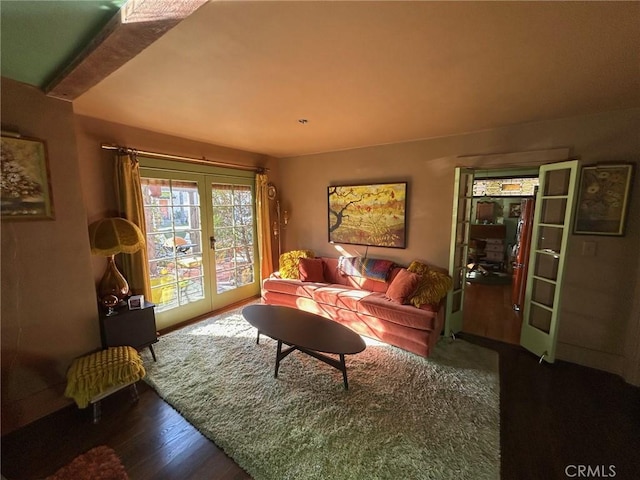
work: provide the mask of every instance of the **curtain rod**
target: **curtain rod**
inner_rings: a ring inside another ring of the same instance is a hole
[[[147,156],[162,159],[175,160],[188,163],[193,163],[214,166],[225,167],[249,171],[254,171],[258,173],[264,173],[268,171],[268,168],[229,163],[209,160],[204,157],[201,158],[189,157],[161,153],[135,149],[116,145],[103,143],[100,148],[107,150],[116,150],[123,153],[129,153],[137,155]]]

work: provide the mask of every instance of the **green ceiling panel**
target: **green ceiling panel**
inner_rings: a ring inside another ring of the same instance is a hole
[[[123,5],[126,0],[98,1],[89,0],[61,1],[13,1],[1,0],[0,5],[1,74],[6,77],[42,88],[54,79],[95,36]]]

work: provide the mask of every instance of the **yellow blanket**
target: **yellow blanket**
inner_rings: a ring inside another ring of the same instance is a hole
[[[74,399],[79,408],[87,407],[91,399],[110,388],[134,382],[143,378],[146,373],[140,356],[134,348],[127,346],[119,346],[97,352],[75,359],[72,363],[67,373],[67,385],[64,396]]]

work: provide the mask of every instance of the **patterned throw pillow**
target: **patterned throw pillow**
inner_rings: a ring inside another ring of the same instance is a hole
[[[420,275],[422,275],[427,272],[431,270],[429,266],[420,262],[416,261],[413,261],[407,269],[410,272],[416,273]]]
[[[453,284],[452,279],[449,275],[432,269],[427,265],[415,261],[408,267],[408,271],[422,275],[421,279],[415,292],[409,300],[411,304],[418,308],[425,304],[436,305],[446,296],[448,291],[452,288]]]
[[[309,250],[293,250],[280,255],[279,262],[279,270],[281,278],[290,279],[299,279],[299,258],[303,257],[306,258],[313,258],[315,255],[313,251]]]
[[[358,257],[352,257],[340,256],[338,269],[342,275],[361,277],[381,282],[386,282],[388,276],[395,263],[389,260]]]

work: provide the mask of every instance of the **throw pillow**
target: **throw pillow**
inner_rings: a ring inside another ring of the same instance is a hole
[[[311,282],[324,283],[324,271],[322,258],[309,258],[301,257],[298,264],[299,272],[299,279],[304,282]]]
[[[385,294],[387,298],[396,303],[403,304],[408,303],[408,299],[415,291],[421,279],[420,275],[410,272],[405,269],[401,269],[394,278],[388,288]]]
[[[341,256],[339,259],[339,270],[342,275],[361,277],[382,282],[386,282],[388,276],[395,264],[394,262],[388,260],[357,257],[349,257]]]
[[[407,269],[409,272],[413,272],[422,275],[430,271],[430,267],[427,265],[417,261],[413,261]]]
[[[441,272],[429,269],[422,275],[418,286],[414,294],[410,299],[410,303],[419,308],[424,304],[437,305],[446,296],[448,291],[452,288],[453,282],[450,276]]]
[[[293,250],[280,255],[279,260],[279,270],[281,278],[290,279],[299,279],[299,273],[298,264],[300,258],[311,258],[315,256],[314,252],[310,250]]]

